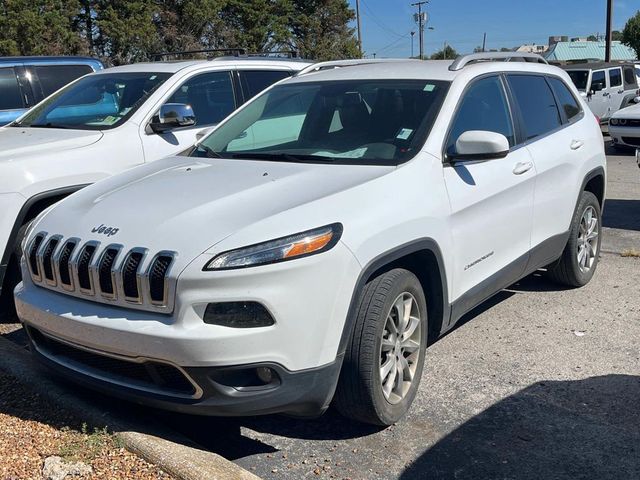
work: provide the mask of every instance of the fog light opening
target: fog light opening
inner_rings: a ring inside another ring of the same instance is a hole
[[[207,305],[203,319],[205,323],[210,324],[234,328],[256,328],[270,326],[274,324],[275,322],[272,316],[262,304],[255,302],[226,302],[222,303],[211,303]]]
[[[274,379],[275,373],[271,368],[267,367],[258,367],[256,370],[256,374],[261,381],[266,385],[272,383]]]

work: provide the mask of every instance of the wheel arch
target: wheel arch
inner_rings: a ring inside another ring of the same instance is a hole
[[[598,200],[601,209],[604,205],[606,184],[605,186],[605,173],[603,167],[597,167],[596,169],[592,170],[586,175],[581,188],[580,194],[585,191],[588,191],[594,194]]]
[[[41,192],[29,198],[25,201],[18,214],[10,233],[5,250],[0,261],[0,291],[2,290],[10,264],[15,248],[16,242],[20,240],[17,237],[22,226],[36,217],[40,212],[69,195],[87,186],[89,184],[83,184],[53,189]]]
[[[440,248],[436,241],[430,238],[422,238],[397,247],[381,254],[369,262],[363,269],[356,283],[352,296],[339,346],[338,355],[343,355],[353,331],[358,304],[365,286],[370,279],[394,268],[403,268],[409,270],[418,277],[426,296],[429,322],[429,342],[433,342],[440,334],[443,328],[448,324],[450,313],[450,306],[448,302],[448,291],[445,267]]]

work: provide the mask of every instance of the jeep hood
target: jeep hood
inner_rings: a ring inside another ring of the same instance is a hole
[[[71,130],[52,128],[28,128],[8,126],[0,129],[0,162],[13,161],[34,155],[50,155],[66,150],[85,147],[98,141],[104,134],[99,131]]]
[[[323,164],[313,164],[178,157],[170,157],[128,171],[97,183],[72,195],[56,206],[37,224],[33,230],[78,237],[83,241],[98,240],[104,245],[108,243],[122,244],[126,248],[143,247],[155,252],[162,250],[176,250],[184,263],[191,260],[225,238],[255,223],[358,185],[393,171],[396,167],[382,166],[354,166]],[[340,212],[336,212],[331,221],[339,221]],[[266,241],[272,238],[256,238],[253,242]],[[288,231],[284,224],[281,234],[294,233]],[[322,208],[322,205],[307,205],[311,208]],[[117,234],[108,235],[117,229]]]

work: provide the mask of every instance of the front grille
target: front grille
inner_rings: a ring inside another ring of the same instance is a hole
[[[640,137],[622,137],[622,141],[627,144],[629,145],[638,146],[640,147]]]
[[[39,232],[28,246],[27,258],[32,280],[41,286],[84,298],[93,297],[96,301],[167,313],[171,313],[173,306],[174,282],[169,276],[176,256],[176,252],[162,251],[151,258],[147,256],[147,249],[137,247],[127,250],[121,245],[112,244],[102,247],[98,241],[83,242],[77,238],[64,239],[59,235],[48,236],[45,232]]]
[[[79,286],[83,290],[91,292],[92,290],[92,282],[90,270],[90,265],[97,246],[91,244],[87,244],[81,249],[77,263],[77,270]]]
[[[92,352],[57,340],[32,327],[27,327],[29,335],[37,350],[52,360],[88,375],[137,389],[150,390],[169,395],[187,396],[192,397],[197,393],[194,386],[180,369],[165,363],[149,360],[141,362],[119,358]]]
[[[30,269],[33,276],[38,279],[41,277],[41,273],[39,267],[37,259],[37,254],[42,243],[45,237],[45,233],[37,234],[32,243],[29,251],[28,258]]]

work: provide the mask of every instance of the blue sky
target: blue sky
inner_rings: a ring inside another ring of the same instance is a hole
[[[546,44],[550,35],[586,36],[598,33],[603,34],[605,29],[606,0],[537,0],[533,1],[513,0],[431,0],[426,9],[430,17],[428,25],[435,29],[425,31],[425,55],[442,48],[445,41],[461,53],[469,52],[482,43],[483,33],[487,31],[487,48],[513,47],[525,43]],[[409,57],[411,48],[410,30],[417,31],[414,40],[414,53],[418,55],[418,38],[417,29],[412,16],[417,10],[409,5],[417,0],[360,0],[364,52],[370,56],[374,51],[378,57]],[[627,19],[640,9],[640,2],[636,0],[614,0],[614,29],[621,30]],[[349,0],[351,6],[355,9],[355,0]]]

